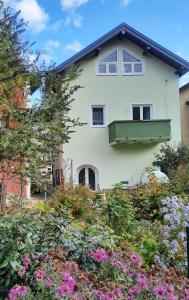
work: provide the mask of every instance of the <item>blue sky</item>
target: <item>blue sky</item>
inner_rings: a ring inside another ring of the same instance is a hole
[[[17,9],[21,9],[23,18],[28,22],[28,35],[31,41],[36,41],[35,49],[43,51],[44,58],[48,63],[51,59],[58,64],[74,54],[93,41],[122,22],[125,22],[162,45],[189,61],[189,0],[6,0]],[[182,78],[181,85],[189,80],[189,74]]]

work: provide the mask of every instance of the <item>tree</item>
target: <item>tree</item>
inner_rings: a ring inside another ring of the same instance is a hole
[[[15,11],[10,7],[5,5],[3,1],[0,1],[0,116],[1,120],[0,125],[0,178],[4,185],[6,185],[6,177],[15,178],[19,181],[20,189],[18,199],[22,199],[22,193],[24,185],[29,178],[33,182],[38,183],[43,180],[40,169],[55,161],[59,151],[58,146],[69,141],[71,132],[75,126],[81,125],[78,120],[69,117],[71,105],[74,100],[73,94],[81,87],[73,82],[81,74],[76,68],[72,68],[64,74],[57,74],[52,71],[53,65],[48,68],[43,64],[39,66],[38,57],[34,62],[30,62],[29,51],[33,45],[23,39],[23,34],[26,29],[26,25],[20,17],[20,13]],[[26,92],[29,85],[32,90],[39,88],[42,95],[41,100],[34,106],[28,106]]]
[[[189,150],[185,145],[181,144],[175,145],[170,144],[166,144],[161,146],[160,153],[155,154],[155,160],[153,163],[154,166],[159,166],[161,169],[161,171],[168,175],[170,178],[171,176],[173,171],[177,171],[178,167],[182,165],[185,166],[189,164]]]

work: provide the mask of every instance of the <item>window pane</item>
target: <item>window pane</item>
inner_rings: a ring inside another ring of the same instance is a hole
[[[117,73],[117,68],[116,64],[109,64],[109,73]]]
[[[144,107],[143,108],[143,120],[150,120],[150,107],[148,106],[149,107],[146,106]]]
[[[137,73],[142,73],[142,64],[138,63],[140,64],[134,64],[134,72]]]
[[[93,125],[104,125],[104,112],[103,107],[93,107],[92,109]]]
[[[134,62],[141,61],[139,60],[125,51],[123,51],[123,62]]]
[[[83,168],[79,173],[79,185],[85,185],[85,168]]]
[[[124,64],[124,73],[131,73],[132,71],[132,65],[130,64]]]
[[[117,50],[116,50],[110,54],[103,59],[102,62],[117,62]]]
[[[99,73],[106,73],[106,65],[101,64],[100,63],[98,67],[99,69]]]
[[[140,120],[140,107],[139,106],[137,107],[133,107],[133,120]]]
[[[87,169],[89,170],[89,187],[93,190],[95,190],[96,185],[95,180],[95,173],[91,168]]]

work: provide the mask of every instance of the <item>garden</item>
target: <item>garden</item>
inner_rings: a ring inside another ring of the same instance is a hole
[[[132,189],[124,190],[122,186],[118,184],[107,194],[95,193],[86,187],[68,185],[65,189],[60,185],[48,201],[38,202],[32,209],[27,202],[20,204],[13,199],[12,204],[7,210],[0,214],[0,299],[16,300],[21,299],[79,299],[104,300],[121,299],[129,300],[140,299],[185,300],[189,299],[189,281],[187,277],[186,236],[185,232],[189,219],[189,210],[188,195],[189,187],[188,150],[180,145],[175,151],[169,146],[165,146],[157,156],[154,164],[159,165],[170,177],[169,183],[159,183],[152,173],[149,177],[149,184],[145,186],[139,186]]]

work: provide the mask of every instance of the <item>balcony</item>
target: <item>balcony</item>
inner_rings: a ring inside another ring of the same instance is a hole
[[[152,120],[144,121],[136,120],[138,121],[132,120],[125,120],[115,121],[111,122],[108,126],[109,130],[109,141],[110,145],[124,144],[143,143],[160,143],[168,141],[171,139],[171,128],[170,124],[171,120],[169,119],[164,119],[160,120]]]

